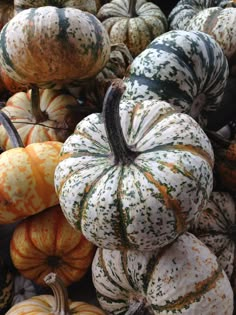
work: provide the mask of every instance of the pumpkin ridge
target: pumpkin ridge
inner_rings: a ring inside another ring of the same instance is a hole
[[[84,192],[84,194],[79,204],[78,218],[76,224],[77,222],[78,229],[82,231],[81,224],[82,219],[84,222],[83,226],[84,225],[86,224],[86,210],[89,197],[93,194],[96,189],[96,185],[102,177],[108,173],[113,167],[114,169],[114,165],[108,167],[102,171],[100,175],[89,185],[87,185],[86,189]],[[62,187],[61,188],[62,190]],[[60,192],[59,193],[60,195]]]
[[[202,295],[210,290],[215,287],[216,283],[219,279],[223,277],[223,275],[221,267],[218,267],[218,269],[212,272],[211,276],[208,277],[204,280],[199,283],[197,283],[195,287],[196,291],[185,294],[187,295],[182,296],[177,299],[173,301],[166,301],[165,305],[158,306],[156,305],[152,305],[153,309],[159,312],[166,311],[166,312],[171,311],[178,311],[183,309],[185,305],[196,302],[200,300]]]
[[[88,134],[84,132],[79,131],[76,129],[74,133],[74,134],[89,140],[93,143],[92,144],[98,148],[99,148],[99,150],[103,149],[104,151],[104,155],[105,153],[107,157],[109,153],[109,152],[107,147],[103,146],[100,142],[97,141],[92,137]],[[71,156],[73,157],[74,155],[72,154]],[[92,153],[91,154],[92,156]],[[97,156],[97,153],[96,154]]]

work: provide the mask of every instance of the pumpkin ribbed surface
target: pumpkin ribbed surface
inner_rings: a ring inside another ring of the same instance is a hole
[[[50,295],[39,295],[18,303],[11,308],[5,315],[50,315],[54,315],[55,305],[55,298]],[[69,315],[105,315],[104,312],[97,307],[84,302],[73,302],[73,301],[69,303]]]
[[[60,87],[64,84],[68,84],[77,80],[89,78],[95,76],[105,65],[109,58],[110,50],[110,43],[108,35],[101,22],[92,14],[73,8],[60,8],[49,6],[41,7],[24,10],[13,17],[2,30],[0,37],[0,61],[3,68],[11,78],[23,85],[35,84],[43,88]]]
[[[172,241],[185,230],[195,215],[204,205],[209,196],[212,189],[212,169],[214,158],[210,142],[200,126],[188,115],[176,112],[172,106],[164,102],[146,100],[142,102],[136,102],[131,100],[120,102],[120,116],[124,137],[129,146],[134,152],[138,152],[137,157],[129,164],[116,163],[110,148],[104,125],[102,114],[92,114],[83,119],[77,126],[74,133],[65,142],[62,147],[60,161],[55,171],[55,186],[63,212],[71,224],[78,229],[92,242],[99,246],[112,249],[117,248],[138,248],[142,250],[151,250],[165,245]]]
[[[34,117],[32,110],[31,95],[31,89],[27,92],[22,92],[16,93],[6,101],[6,105],[2,110],[11,120],[18,132],[24,145],[26,146],[31,143],[42,142],[51,140],[64,142],[68,136],[72,133],[79,120],[79,115],[75,119],[76,110],[79,109],[79,104],[74,96],[67,94],[63,94],[63,92],[55,90],[46,89],[44,90],[40,90],[39,103],[40,110],[44,118],[37,122],[37,117]],[[4,149],[10,149],[12,146],[8,135],[4,127],[0,125],[0,146]]]
[[[5,151],[0,156],[0,223],[4,224],[13,222],[25,217],[29,216],[55,205],[58,204],[58,199],[54,187],[54,174],[55,168],[58,162],[58,157],[62,143],[54,141],[49,141],[47,142],[31,144],[24,148],[15,148]]]
[[[83,235],[79,231],[75,231],[68,223],[61,210],[60,206],[56,206],[43,211],[34,216],[27,218],[18,225],[14,231],[10,244],[10,251],[12,260],[14,265],[22,275],[32,280],[37,284],[44,285],[44,277],[51,272],[56,272],[66,286],[73,282],[78,281],[84,276],[90,266],[94,255],[95,249],[94,245],[85,239]]]
[[[174,314],[178,315],[182,314],[191,315],[196,314],[213,315],[217,314],[226,315],[232,315],[233,311],[233,294],[231,286],[226,275],[219,266],[216,258],[204,244],[190,233],[183,234],[170,246],[159,252],[118,251],[114,251],[98,248],[92,266],[93,282],[97,291],[97,297],[103,309],[113,315],[125,315],[131,307],[140,304],[149,309],[145,314],[166,314],[170,315]]]
[[[216,110],[220,106],[229,73],[228,62],[219,45],[211,36],[202,32],[186,31],[179,30],[177,31],[170,31],[153,40],[151,44],[140,54],[136,57],[129,68],[129,72],[125,81],[126,85],[126,90],[123,95],[123,99],[133,99],[138,101],[146,99],[159,99],[164,100],[174,105],[177,110],[186,113],[190,115],[203,125],[207,124],[207,115]]]
[[[35,8],[45,6],[51,6],[49,5],[55,6],[60,8],[65,7],[71,7],[75,8],[92,13],[92,14],[96,14],[100,6],[100,4],[99,0],[86,0],[88,1],[80,0],[14,0],[14,5],[16,13],[18,13],[22,11],[23,10],[30,8]]]
[[[112,0],[108,3],[104,4],[97,13],[97,17],[101,20],[109,35],[112,44],[123,43],[127,46],[134,57],[144,50],[152,40],[161,34],[167,31],[168,26],[167,19],[159,7],[153,3],[145,0]],[[134,2],[133,8],[130,10],[130,2]]]
[[[217,257],[220,264],[230,279],[233,271],[235,255],[236,222],[235,207],[235,203],[232,196],[228,193],[224,192],[218,192],[214,191],[211,195],[209,200],[206,206],[197,217],[193,224],[191,228],[191,232],[199,238],[204,244],[208,246]]]

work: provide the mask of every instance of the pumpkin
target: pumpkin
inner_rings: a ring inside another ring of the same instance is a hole
[[[117,79],[110,86],[105,97],[103,108],[103,113],[92,114],[83,119],[77,126],[74,133],[68,137],[62,146],[59,162],[56,168],[54,178],[56,191],[64,214],[73,227],[82,231],[86,238],[98,246],[111,249],[124,248],[132,248],[142,250],[153,250],[171,242],[181,233],[185,231],[197,212],[204,206],[212,190],[212,169],[214,158],[210,142],[206,135],[197,123],[188,115],[176,112],[174,108],[168,103],[154,100],[150,101],[136,102],[131,100],[119,102],[124,88],[124,81]]]
[[[5,91],[6,90],[10,92],[12,94],[23,91],[26,91],[27,89],[26,85],[24,88],[21,84],[20,84],[14,80],[3,70],[1,66],[0,67],[0,83],[3,87]]]
[[[19,303],[10,308],[5,315],[21,315],[25,314],[38,315],[38,314],[45,315],[56,315],[60,314],[71,315],[105,315],[105,313],[99,308],[93,305],[84,302],[74,301],[70,301],[68,298],[68,294],[63,282],[55,273],[49,273],[45,278],[45,283],[53,290],[53,295],[45,294],[38,295],[26,300]]]
[[[50,207],[58,204],[58,198],[54,188],[54,174],[55,168],[58,162],[58,157],[62,144],[61,142],[55,141],[48,141],[40,143],[34,143],[22,148],[23,143],[19,141],[19,146],[3,152],[0,156],[0,224],[7,224],[15,222],[23,218],[41,211]],[[11,127],[7,127],[13,134],[15,130],[7,115],[6,117],[0,111],[0,123],[4,123],[6,127],[8,122]],[[15,141],[13,144],[18,142],[18,137],[15,137]]]
[[[144,50],[147,46],[154,38],[167,31],[168,25],[166,17],[159,7],[153,3],[143,0],[113,0],[105,4],[98,10],[97,16],[102,22],[108,33],[112,44],[123,43],[127,46],[132,56],[134,57]]]
[[[137,101],[141,101],[147,99],[155,99],[167,101],[174,106],[177,110],[188,114],[200,123],[203,128],[207,125],[208,117],[213,112],[220,106],[229,74],[228,63],[226,58],[217,42],[209,35],[201,32],[177,30],[167,32],[154,39],[148,47],[134,59],[129,68],[125,82],[126,84],[126,90],[123,96],[124,99],[133,99]]]
[[[218,1],[219,6],[215,7],[208,7],[207,3],[211,3],[210,6],[213,6],[213,2],[217,1],[200,1],[198,4],[196,1],[182,0],[176,6],[169,15],[170,29],[183,29],[189,31],[189,30],[200,31],[204,32],[210,35],[218,42],[227,58],[229,60],[230,68],[232,73],[236,71],[236,67],[235,63],[236,59],[236,30],[235,26],[236,20],[236,11],[235,7],[220,7],[220,4],[228,1]],[[192,14],[188,13],[192,11]],[[205,4],[199,3],[201,2]]]
[[[86,1],[82,0],[14,0],[14,6],[15,12],[16,14],[22,11],[23,10],[31,8],[35,8],[45,6],[54,6],[62,8],[63,7],[71,7],[79,9],[85,11],[87,11],[93,14],[96,14],[100,6],[100,1],[98,0],[90,0]]]
[[[191,232],[206,245],[217,257],[219,263],[225,271],[228,277],[231,278],[234,266],[235,242],[235,225],[236,221],[235,212],[235,203],[233,197],[229,193],[225,192],[221,192],[213,191],[208,202],[206,206],[199,214],[195,219],[191,227]]]
[[[94,255],[95,249],[94,245],[86,240],[80,232],[73,229],[67,221],[63,214],[59,205],[57,205],[33,216],[27,218],[18,224],[12,236],[10,244],[10,252],[13,263],[17,270],[25,277],[32,280],[39,285],[43,285],[45,276],[51,272],[55,272],[63,281],[66,286],[70,285],[73,282],[78,281],[84,276],[91,264]]]
[[[27,92],[20,92],[16,93],[7,100],[6,105],[2,110],[11,120],[18,132],[25,146],[31,143],[48,141],[53,140],[61,142],[64,142],[68,136],[72,133],[76,125],[83,117],[79,112],[80,108],[76,98],[69,94],[58,90],[47,89],[39,90],[39,105],[33,103],[31,98],[32,90],[28,90]],[[0,125],[0,146],[4,149],[8,149],[12,148],[10,140],[4,127]]]
[[[24,86],[32,86],[36,85],[42,88],[60,88],[66,84],[75,84],[79,81],[93,77],[102,70],[109,58],[110,50],[110,43],[108,34],[100,21],[91,13],[68,7],[64,8],[59,8],[51,6],[35,8],[24,10],[17,14],[5,25],[0,34],[0,63],[3,69],[10,77]]]
[[[9,1],[10,0],[1,0],[0,7],[0,31],[6,23],[14,16],[14,5],[13,0]]]
[[[11,302],[11,306],[12,306],[33,296],[37,295],[34,283],[30,280],[23,277],[22,275],[18,274],[14,276],[14,286],[13,297]]]
[[[129,314],[135,315],[144,314],[151,314],[155,315],[160,314],[184,314],[188,315],[197,314],[217,314],[232,315],[233,309],[233,295],[230,283],[226,275],[217,262],[216,256],[198,239],[189,232],[180,236],[171,244],[159,251],[146,252],[127,250],[121,251],[98,248],[92,266],[93,283],[97,292],[97,297],[101,307],[111,315],[116,314],[122,315]]]
[[[7,265],[3,259],[1,257],[0,260],[0,312],[2,312],[8,308],[11,302],[13,294],[13,275],[10,271]]]

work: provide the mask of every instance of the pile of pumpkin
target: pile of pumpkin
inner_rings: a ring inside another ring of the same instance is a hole
[[[236,10],[234,1],[180,0],[167,16],[155,2],[144,0],[113,0],[103,3],[98,0],[81,1],[16,0],[11,3],[4,1],[0,6],[0,146],[2,150],[0,159],[0,313],[8,315],[39,314],[67,315],[72,314],[90,315],[218,314],[232,315],[234,311],[236,260],[235,252],[236,226],[235,194],[236,190],[236,150],[234,94],[236,51]],[[79,290],[90,290],[90,303],[77,301],[83,292],[75,292],[76,285],[84,281],[92,281]]]

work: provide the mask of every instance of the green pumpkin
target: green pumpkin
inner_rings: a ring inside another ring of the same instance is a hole
[[[229,75],[228,62],[222,50],[219,45],[211,36],[199,31],[191,31],[177,30],[167,32],[154,39],[148,47],[134,59],[129,68],[129,71],[125,80],[126,86],[126,91],[124,92],[123,99],[132,99],[137,101],[141,101],[147,99],[157,99],[166,101],[173,105],[177,111],[187,113],[200,123],[204,128],[207,124],[208,116],[219,108],[227,81]]]
[[[111,249],[124,248],[133,248],[141,250],[152,250],[165,246],[186,230],[198,211],[204,207],[210,195],[212,188],[212,169],[214,161],[213,153],[210,141],[199,125],[188,115],[181,113],[177,113],[174,107],[165,102],[153,100],[138,102],[131,100],[120,101],[124,86],[123,81],[117,79],[108,89],[103,106],[103,113],[92,114],[83,119],[77,126],[73,134],[64,142],[60,155],[60,160],[55,171],[55,186],[61,207],[66,217],[75,229],[81,230],[85,237],[98,246]]]
[[[96,290],[98,300],[103,309],[111,315],[125,315],[129,314],[136,315],[146,314],[151,315],[204,315],[213,315],[217,314],[222,315],[232,315],[233,311],[233,293],[229,280],[218,264],[216,257],[202,242],[189,232],[182,235],[170,245],[159,251],[145,252],[128,250],[122,251],[98,248],[93,261],[92,270],[93,282]]]

